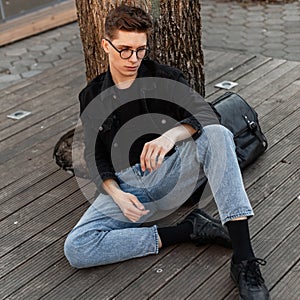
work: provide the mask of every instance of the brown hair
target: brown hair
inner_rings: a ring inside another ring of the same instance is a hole
[[[115,39],[115,34],[117,30],[131,31],[142,32],[146,33],[148,38],[149,38],[152,28],[152,21],[150,15],[146,13],[143,9],[122,4],[109,12],[106,19],[105,24],[105,35],[110,39]]]

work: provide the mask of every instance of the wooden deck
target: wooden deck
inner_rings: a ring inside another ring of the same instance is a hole
[[[0,104],[1,173],[0,212],[0,299],[133,299],[168,299],[172,300],[193,299],[237,299],[237,292],[229,276],[229,266],[231,251],[216,246],[196,247],[191,244],[184,244],[163,249],[159,254],[112,265],[84,270],[77,270],[70,267],[63,255],[63,244],[67,234],[76,223],[88,206],[74,178],[57,167],[52,159],[53,147],[58,138],[76,123],[79,110],[77,94],[85,84],[84,65],[80,58],[75,58],[72,63],[46,72],[3,91]],[[233,90],[238,92],[254,106],[259,114],[262,127],[269,141],[269,149],[259,160],[244,172],[244,181],[256,214],[250,221],[251,232],[256,254],[269,262],[262,270],[273,299],[300,300],[300,215],[299,202],[300,188],[299,184],[300,138],[300,63],[257,56],[206,50],[207,100],[214,99],[225,91],[214,88],[214,84],[223,80],[236,81],[240,84]],[[187,204],[165,220],[161,224],[172,224],[183,218],[193,207]],[[5,115],[20,109],[32,111],[32,115],[20,121],[9,120]],[[216,214],[216,207],[209,195],[199,204],[210,213]]]

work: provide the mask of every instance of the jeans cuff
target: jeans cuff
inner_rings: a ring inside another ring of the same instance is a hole
[[[159,237],[157,227],[155,224],[153,227],[154,236],[155,244],[155,254],[158,254],[159,252]]]
[[[233,220],[237,218],[243,217],[247,217],[248,218],[254,216],[254,214],[253,210],[246,210],[248,211],[235,212],[237,213],[232,214],[229,216],[228,216],[221,220],[223,225],[228,222]]]

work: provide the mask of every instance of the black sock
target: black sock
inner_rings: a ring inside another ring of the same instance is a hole
[[[191,241],[190,235],[193,231],[193,226],[190,222],[186,222],[172,227],[158,228],[158,233],[162,242],[162,247],[166,247],[168,246]]]
[[[248,259],[255,257],[252,247],[250,239],[249,229],[248,224],[248,220],[240,220],[238,221],[230,221],[225,224],[227,226],[230,237],[232,241],[233,253],[233,260],[235,263],[239,263],[243,260],[250,260]]]

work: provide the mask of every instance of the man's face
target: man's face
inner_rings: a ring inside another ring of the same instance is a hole
[[[129,49],[136,50],[147,47],[147,37],[146,33],[131,32],[119,30],[116,33],[116,39],[111,40],[112,46],[107,40],[103,39],[102,41],[102,45],[105,51],[108,55],[111,74],[116,84],[122,82],[133,79],[137,76],[138,69],[142,61],[142,60],[137,58],[136,51],[129,59],[122,59],[117,51],[112,47],[115,46],[118,50]]]

